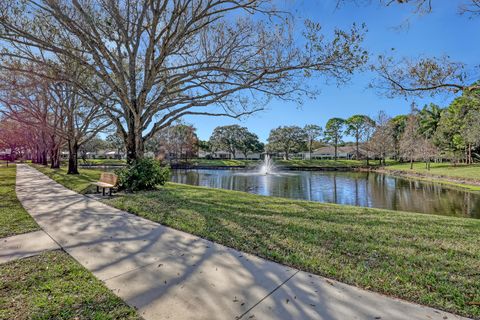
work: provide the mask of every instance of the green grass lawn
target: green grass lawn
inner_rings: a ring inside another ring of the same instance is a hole
[[[16,165],[9,165],[9,167],[0,167],[0,238],[6,237],[18,234],[34,231],[40,229],[36,223],[23,207],[17,198],[15,190],[16,178]]]
[[[414,163],[414,167],[412,171],[410,168],[410,163],[397,163],[399,164],[390,165],[385,169],[391,170],[395,170],[407,172],[413,172],[428,175],[442,176],[450,178],[456,178],[472,180],[480,180],[480,164],[469,165],[465,165],[459,164],[456,167],[449,163],[431,163],[431,169],[427,170],[424,163]]]
[[[46,166],[35,164],[30,165],[66,187],[79,193],[84,193],[96,189],[90,182],[98,181],[100,177],[102,170],[84,169],[79,169],[80,175],[67,175],[67,171],[66,167],[62,167],[59,169],[52,169]]]
[[[327,160],[314,159],[310,160],[275,160],[275,164],[283,166],[300,167],[352,167],[365,166],[367,161],[359,160],[345,160],[341,159],[337,160]],[[370,165],[376,163],[375,161],[370,161]]]
[[[15,319],[19,320],[34,319],[76,319],[80,320],[87,319],[105,320],[114,319],[141,320],[135,310],[124,303],[121,299],[117,297],[88,271],[67,254],[62,251],[50,251],[37,256],[14,261],[0,266],[0,319]]]
[[[480,220],[457,218],[337,205],[270,197],[264,197],[241,192],[168,183],[157,191],[120,195],[104,201],[108,204],[146,218],[211,240],[244,251],[307,271],[332,278],[374,291],[471,317],[480,318],[480,308],[476,303],[480,302]],[[64,183],[68,179],[70,187],[84,183],[79,177],[69,176],[58,180]]]
[[[257,165],[261,162],[257,160],[247,160],[225,159],[192,159],[190,162],[191,165],[204,166],[255,166]]]
[[[366,160],[349,160],[341,159],[337,160],[321,159],[304,160],[298,159],[292,159],[290,160],[274,160],[275,164],[280,166],[301,167],[326,167],[330,168],[337,167],[345,167],[352,168],[362,166],[366,166]],[[226,160],[214,159],[211,160],[207,159],[195,159],[191,161],[191,165],[208,166],[255,166],[259,165],[262,161],[252,160],[244,160],[224,159]],[[378,161],[371,160],[369,165],[378,165]]]
[[[79,165],[85,165],[83,164],[92,165],[103,165],[107,166],[111,165],[115,166],[116,165],[126,165],[126,160],[124,159],[87,159],[87,161],[85,163],[83,160],[79,159]]]

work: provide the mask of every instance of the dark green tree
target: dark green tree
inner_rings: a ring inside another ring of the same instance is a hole
[[[309,154],[310,158],[311,158],[313,143],[319,139],[323,133],[323,131],[321,127],[317,125],[311,124],[310,125],[306,125],[303,129],[307,137],[307,141]]]
[[[366,131],[374,125],[374,121],[369,117],[365,115],[354,115],[350,117],[345,121],[346,129],[345,133],[354,137],[355,138],[356,152],[356,158],[359,159],[360,157],[359,147],[359,143],[364,137]]]
[[[306,149],[307,134],[305,132],[301,127],[295,126],[281,126],[271,131],[268,140],[267,150],[270,152],[283,152],[285,160],[289,160],[290,153],[298,152]]]
[[[345,120],[340,118],[331,118],[327,123],[325,127],[325,131],[324,135],[325,137],[325,141],[333,145],[335,150],[334,155],[334,159],[337,160],[338,156],[338,146],[342,141],[344,133],[345,127]]]

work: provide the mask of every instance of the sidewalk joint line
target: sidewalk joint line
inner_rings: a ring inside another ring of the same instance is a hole
[[[257,306],[270,296],[287,282],[300,272],[300,270],[297,270],[297,271],[284,281],[276,287],[270,292],[242,314],[240,316],[236,317],[236,320],[240,320]]]
[[[109,278],[103,279],[100,280],[104,282],[105,282],[110,280],[124,275],[130,273],[147,267],[156,263],[158,263],[158,261],[154,261],[154,262],[149,263],[142,266],[137,267],[119,274],[113,276]]]

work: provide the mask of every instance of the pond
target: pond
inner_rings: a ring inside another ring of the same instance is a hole
[[[242,191],[260,195],[281,197],[331,203],[397,210],[442,215],[480,218],[480,193],[471,192],[447,187],[443,185],[429,182],[410,180],[383,174],[368,172],[312,171],[289,171],[266,175],[253,172],[234,170],[191,170],[177,169],[172,172],[171,181],[191,185]]]

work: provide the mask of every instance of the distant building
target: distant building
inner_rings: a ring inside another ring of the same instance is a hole
[[[123,153],[118,153],[118,151],[108,150],[98,150],[96,151],[91,152],[87,152],[84,154],[78,154],[81,158],[85,157],[85,159],[121,159],[125,158],[125,154]],[[65,154],[66,157],[68,157],[68,152],[62,152],[62,157]]]
[[[327,146],[325,147],[319,148],[312,151],[311,158],[309,152],[303,152],[303,159],[335,159],[335,148],[332,146]],[[350,146],[339,146],[337,149],[337,159],[356,159],[357,156],[356,147],[352,145]],[[359,153],[360,159],[366,158],[367,152],[363,149],[359,147]]]
[[[246,160],[244,159],[251,160],[257,160],[261,159],[262,155],[262,153],[248,153],[246,158],[245,156],[241,151],[237,150],[236,153],[235,157],[233,157],[233,154],[227,151],[219,150],[214,152],[206,151],[201,149],[200,148],[198,152],[198,156],[199,158],[220,159],[231,159]]]

